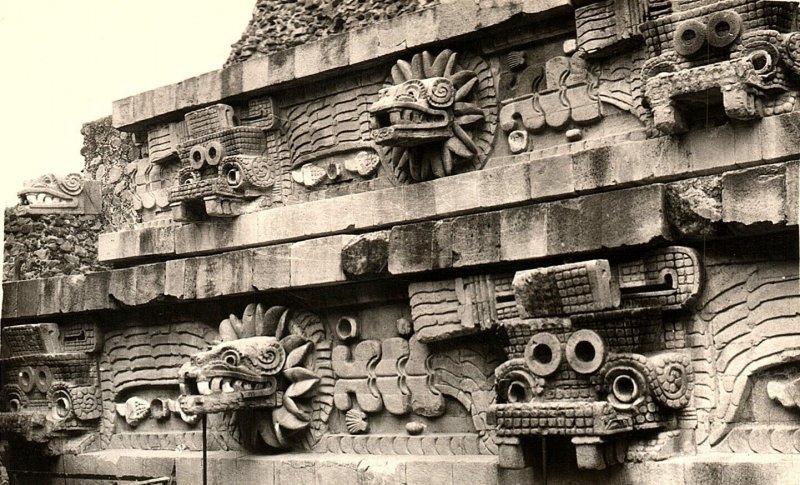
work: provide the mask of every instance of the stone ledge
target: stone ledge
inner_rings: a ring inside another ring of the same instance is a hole
[[[488,485],[504,483],[536,483],[541,471],[528,468],[521,470],[505,470],[498,468],[494,456],[399,456],[312,454],[251,455],[239,452],[209,452],[207,465],[209,484],[242,485],[256,483],[267,485],[315,485],[373,483],[392,485],[419,485],[423,484],[454,485],[473,482]],[[665,460],[620,465],[602,471],[578,470],[563,466],[548,474],[549,483],[556,485],[579,483],[604,483],[608,485],[625,485],[633,483],[647,483],[653,485],[673,485],[706,483],[795,485],[799,483],[796,469],[797,459],[794,455],[770,454],[735,454],[708,453]],[[50,472],[83,477],[151,477],[174,476],[177,483],[201,483],[202,465],[200,452],[190,452],[130,450],[106,450],[108,451],[62,456],[52,464]]]
[[[372,191],[265,210],[240,216],[229,222],[212,222],[162,227],[149,227],[99,235],[98,257],[101,262],[116,262],[147,258],[166,258],[223,251],[293,241],[339,233],[363,232],[403,223],[423,221],[540,201],[563,199],[574,196],[658,182],[667,182],[700,175],[714,174],[798,157],[798,146],[790,141],[800,137],[800,112],[765,119],[758,123],[734,124],[693,132],[682,137],[668,137],[597,146],[577,144],[575,150],[541,159],[533,159],[530,153],[494,160],[483,170],[416,184]]]
[[[517,15],[523,15],[537,20],[572,9],[570,0],[528,0],[516,2],[457,0],[405,15],[366,28],[332,36],[204,74],[116,101],[112,105],[113,127],[128,131],[135,130],[146,121],[168,118],[184,111],[253,91],[272,88],[290,81],[322,75],[328,72],[379,60],[402,52],[445,40],[470,34],[506,21]]]
[[[713,231],[682,230],[676,238],[675,228],[697,208],[689,204],[680,210],[674,209],[674,198],[688,197],[669,185],[657,184],[583,196],[563,201],[554,201],[432,221],[395,226],[373,237],[376,244],[385,244],[387,248],[374,252],[387,260],[375,262],[376,267],[386,269],[370,278],[398,277],[432,270],[472,268],[483,265],[537,260],[550,257],[587,253],[605,248],[646,245],[663,241],[725,237],[743,231],[753,234],[781,231],[797,225],[797,162],[752,168],[737,172],[691,180],[708,184],[720,198],[709,201],[714,214],[708,222]],[[110,310],[166,301],[201,300],[231,295],[339,284],[351,281],[344,271],[345,250],[355,240],[369,239],[368,235],[336,235],[302,241],[174,260],[84,275],[3,283],[3,318],[25,318],[100,310]],[[745,185],[749,198],[727,197],[724,187]],[[770,202],[759,206],[753,217],[751,199]]]

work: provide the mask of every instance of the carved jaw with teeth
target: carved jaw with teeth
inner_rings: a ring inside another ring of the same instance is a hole
[[[48,190],[49,191],[38,192],[32,191],[20,193],[19,197],[21,205],[27,205],[41,207],[76,207],[77,205],[75,201],[71,198],[67,199],[61,197]]]
[[[221,344],[208,351],[195,354],[179,371],[181,382],[181,393],[185,396],[184,400],[189,407],[186,411],[191,414],[226,411],[243,407],[243,403],[250,401],[251,405],[245,407],[273,407],[279,404],[277,390],[277,376],[283,368],[286,358],[285,350],[278,340],[273,337],[264,336],[247,338]]]
[[[333,376],[330,364],[330,344],[325,337],[325,328],[318,316],[302,311],[294,311],[278,306],[267,309],[260,304],[249,304],[240,318],[233,314],[219,325],[219,334],[222,341],[207,351],[195,354],[179,371],[181,395],[179,402],[182,411],[189,415],[224,412],[229,414],[246,409],[263,409],[252,414],[252,427],[270,448],[288,448],[294,439],[313,444],[321,435],[332,405]]]
[[[83,191],[84,183],[79,174],[71,174],[62,178],[51,174],[47,174],[27,183],[25,187],[17,193],[19,200],[19,211],[25,213],[51,209],[62,210],[77,209],[79,204],[77,198]]]
[[[409,147],[450,138],[453,134],[451,123],[453,115],[452,111],[431,108],[412,101],[395,101],[412,97],[406,91],[416,92],[424,88],[424,81],[414,80],[401,85],[392,87],[383,92],[381,98],[371,109],[372,114],[371,121],[372,135],[376,143],[391,146]]]

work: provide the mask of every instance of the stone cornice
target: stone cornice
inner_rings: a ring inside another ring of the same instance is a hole
[[[113,102],[113,127],[127,131],[135,131],[145,122],[174,118],[187,110],[252,92],[269,90],[292,81],[318,77],[335,70],[361,66],[413,49],[469,34],[500,24],[518,16],[526,17],[529,21],[541,21],[550,16],[570,11],[572,7],[570,0],[529,0],[519,1],[455,0],[414,13],[401,16],[366,28],[335,35],[194,77]]]
[[[388,230],[361,235],[343,234],[205,256],[185,258],[90,274],[3,283],[3,319],[22,319],[146,305],[166,301],[187,301],[204,300],[226,296],[333,285],[356,281],[355,277],[345,273],[344,257],[355,240],[368,236],[386,243],[380,272],[369,278],[401,278],[441,269],[463,270],[492,264],[531,261],[617,248],[641,246],[685,239],[675,231],[685,214],[675,207],[675,200],[684,201],[678,186],[655,184],[475,214],[395,226]],[[798,225],[798,161],[729,172],[697,181],[700,185],[709,184],[720,193],[717,224],[729,228],[719,233],[723,236],[731,230],[759,234],[785,230]],[[691,208],[691,196],[686,195],[687,206]]]
[[[433,220],[516,205],[571,198],[581,195],[658,182],[666,182],[799,158],[795,141],[800,130],[800,112],[766,118],[756,123],[733,123],[720,127],[694,131],[683,136],[627,141],[613,137],[605,140],[575,143],[541,153],[534,152],[493,160],[482,170],[420,183],[279,207],[239,216],[235,220],[142,228],[100,235],[98,245],[99,261],[106,262],[165,259],[295,241],[342,233],[360,233],[406,223]]]

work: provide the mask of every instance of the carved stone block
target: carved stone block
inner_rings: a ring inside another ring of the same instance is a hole
[[[614,308],[620,305],[620,292],[616,282],[612,277],[608,260],[595,260],[582,263],[576,263],[516,273],[513,283],[516,300],[520,303],[520,312],[522,317],[537,317],[554,316],[603,310]]]
[[[790,2],[768,3],[758,0],[739,0],[689,7],[676,12],[660,11],[640,26],[646,42],[648,58],[642,68],[645,93],[656,129],[667,134],[687,131],[692,108],[697,100],[704,99],[707,104],[721,105],[727,118],[738,120],[754,119],[794,110],[794,102],[786,100],[783,95],[797,86],[792,80],[796,74],[797,33],[792,33],[791,20],[798,6]]]
[[[80,174],[74,173],[61,177],[49,174],[27,182],[22,190],[17,193],[20,201],[16,208],[17,213],[21,215],[64,214],[98,214],[102,211],[101,183],[97,181],[84,180]]]
[[[27,441],[46,444],[46,453],[81,452],[89,443],[91,433],[98,431],[98,420],[102,413],[97,358],[89,353],[97,350],[94,340],[99,337],[97,325],[73,325],[60,332],[59,325],[52,323],[5,326],[2,331],[3,356],[0,360],[3,386],[0,390],[0,431],[16,435]]]
[[[508,360],[496,369],[498,400],[491,408],[490,416],[499,436],[562,435],[573,437],[580,468],[602,468],[617,461],[603,460],[606,437],[642,430],[670,427],[675,411],[690,406],[695,380],[694,368],[687,352],[668,350],[683,348],[683,341],[676,345],[662,318],[662,312],[684,308],[700,291],[701,271],[697,254],[689,248],[669,247],[646,255],[640,260],[622,263],[612,268],[608,261],[597,260],[519,272],[514,276],[515,297],[519,306],[519,318],[499,322],[507,343]]]

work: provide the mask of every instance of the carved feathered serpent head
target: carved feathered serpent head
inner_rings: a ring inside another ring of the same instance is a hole
[[[413,181],[449,175],[461,159],[472,159],[479,155],[480,150],[474,138],[473,129],[487,119],[479,93],[484,89],[480,87],[481,79],[478,73],[470,69],[462,69],[457,62],[457,54],[445,49],[434,58],[428,51],[415,55],[410,62],[400,59],[391,71],[392,84],[380,90],[378,99],[370,106],[372,137],[377,144],[392,148],[392,165],[400,175],[407,174]]]
[[[280,448],[288,446],[287,437],[308,427],[314,419],[318,419],[312,408],[321,379],[316,370],[319,349],[325,347],[316,328],[322,324],[317,321],[303,325],[297,324],[298,319],[305,322],[309,319],[304,312],[296,318],[288,308],[278,306],[267,309],[262,304],[249,304],[240,318],[233,314],[219,325],[221,342],[208,350],[194,354],[188,363],[184,364],[179,371],[181,393],[180,406],[184,413],[192,415],[258,408],[272,410],[262,417],[267,421],[258,427],[261,435],[269,446]]]

